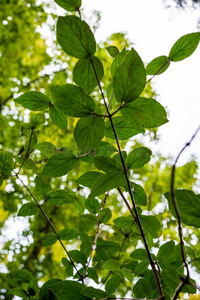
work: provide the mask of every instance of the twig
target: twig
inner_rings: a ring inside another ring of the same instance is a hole
[[[97,240],[101,231],[100,226],[99,220],[100,214],[101,213],[98,213],[97,220],[97,228],[96,232],[92,245],[91,250],[89,255],[89,259],[87,263],[87,265],[82,275],[83,278],[85,278],[87,272],[91,261],[93,252],[94,252]],[[104,206],[109,195],[109,191],[105,196],[104,199],[101,204],[99,208],[100,211]]]
[[[174,187],[175,183],[175,175],[176,165],[181,155],[187,147],[189,147],[191,143],[194,139],[198,133],[200,129],[200,126],[199,126],[191,138],[189,142],[187,142],[183,148],[181,150],[175,160],[174,164],[172,168],[171,176],[170,191],[172,202],[175,212],[178,224],[178,230],[180,242],[180,249],[181,253],[182,261],[186,270],[186,276],[185,280],[180,283],[175,292],[172,299],[173,300],[177,299],[178,296],[180,292],[183,288],[188,282],[189,276],[189,269],[188,264],[186,261],[186,259],[184,249],[184,244],[182,230],[181,216],[179,211],[178,206],[176,202],[175,195]]]
[[[130,183],[127,171],[124,160],[122,154],[121,149],[118,138],[111,115],[108,108],[101,85],[96,69],[93,62],[92,58],[90,58],[90,59],[97,81],[104,104],[106,108],[107,114],[109,118],[111,125],[115,138],[117,145],[121,161],[126,179],[128,187],[128,189],[131,199],[133,207],[137,221],[138,228],[139,228],[144,245],[147,253],[154,277],[156,285],[159,295],[159,299],[164,299],[164,295],[162,289],[161,283],[157,272],[155,263],[151,255],[144,232],[142,226],[134,199],[131,189]]]
[[[84,282],[83,277],[82,275],[77,268],[68,251],[64,245],[62,241],[58,235],[52,223],[43,209],[35,197],[30,190],[24,183],[22,179],[20,177],[18,173],[16,173],[12,170],[13,171],[15,175],[19,180],[25,188],[32,198],[41,212],[48,223],[52,230],[56,236],[58,241],[59,241],[61,245],[68,257],[72,265],[75,269],[80,277],[80,278],[83,284]]]
[[[29,151],[30,147],[33,134],[33,129],[31,129],[31,134],[30,135],[29,142],[26,153],[23,160],[21,165],[20,166],[17,174],[19,174],[26,160],[29,156]]]
[[[122,192],[120,188],[117,188],[117,189],[119,192],[127,207],[133,217],[134,221],[138,221],[136,219],[136,217],[133,212],[128,202]]]

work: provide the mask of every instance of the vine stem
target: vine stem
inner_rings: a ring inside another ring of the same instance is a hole
[[[178,299],[177,298],[178,296],[181,291],[185,285],[189,283],[189,269],[188,264],[186,260],[184,248],[184,242],[183,238],[182,229],[181,216],[178,207],[175,197],[175,193],[174,189],[175,183],[175,176],[176,166],[179,159],[181,155],[185,150],[186,148],[190,146],[192,142],[198,133],[200,129],[200,126],[199,126],[189,141],[185,145],[181,150],[177,156],[175,160],[174,164],[172,167],[171,178],[170,187],[170,191],[172,203],[174,208],[178,224],[178,230],[180,242],[180,248],[182,260],[184,266],[186,270],[186,277],[184,277],[184,278],[177,288],[172,298],[172,300]]]
[[[128,190],[130,195],[135,215],[137,221],[136,222],[138,227],[144,244],[153,273],[155,281],[159,296],[159,299],[164,299],[164,295],[162,289],[161,283],[157,272],[155,263],[151,255],[144,232],[142,226],[137,209],[131,189],[130,183],[127,171],[124,160],[122,154],[121,149],[118,138],[111,115],[108,108],[101,85],[101,84],[93,61],[91,57],[90,59],[95,75],[100,91],[103,100],[111,125],[115,138],[119,153],[124,172],[126,180],[128,186]]]
[[[22,184],[27,191],[30,195],[43,215],[46,220],[54,233],[56,235],[57,239],[61,245],[68,257],[72,265],[75,269],[80,277],[80,278],[83,284],[84,282],[83,277],[82,275],[77,268],[68,251],[64,245],[62,241],[59,236],[58,236],[56,231],[52,223],[47,215],[35,197],[28,187],[28,186],[24,184],[23,180],[20,178],[19,174],[14,172],[11,167],[11,169],[15,175]]]

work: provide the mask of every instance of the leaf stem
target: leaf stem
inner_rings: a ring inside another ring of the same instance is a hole
[[[134,199],[131,189],[130,183],[127,171],[123,157],[117,134],[115,129],[111,114],[110,113],[104,95],[98,75],[92,59],[93,58],[90,58],[97,81],[100,91],[103,100],[111,125],[114,134],[118,149],[121,161],[126,179],[128,187],[128,189],[131,199],[137,222],[137,225],[141,234],[142,239],[147,253],[154,277],[156,285],[159,295],[159,299],[164,299],[164,295],[162,289],[161,283],[157,272],[155,263],[151,255],[144,232],[142,226]]]

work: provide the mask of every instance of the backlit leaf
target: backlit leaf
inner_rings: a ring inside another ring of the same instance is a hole
[[[119,49],[115,46],[109,46],[107,47],[106,48],[106,49],[110,56],[114,58],[115,57],[119,54]]]
[[[42,172],[42,175],[54,177],[59,177],[65,175],[78,164],[78,159],[73,154],[69,153],[58,153],[60,154],[53,155],[47,162]]]
[[[152,153],[152,151],[146,147],[140,147],[135,149],[129,153],[126,159],[126,164],[127,168],[132,169],[137,169],[143,167],[143,165],[149,162],[150,161],[150,157]]]
[[[77,183],[87,187],[91,188],[91,187],[96,179],[101,175],[102,175],[102,173],[94,171],[90,171],[92,172],[87,172],[80,176],[76,181]]]
[[[102,268],[105,269],[112,271],[119,271],[120,269],[120,262],[117,260],[113,259],[109,259],[107,260],[103,263],[103,264]]]
[[[118,102],[129,102],[135,100],[142,92],[146,84],[146,72],[143,63],[141,59],[137,53],[133,48],[131,51],[129,51],[124,60],[121,64],[116,71],[113,81],[113,85],[114,93],[115,97]]]
[[[51,99],[47,96],[39,92],[35,91],[31,91],[23,94],[14,100],[16,103],[20,104],[24,107],[30,110],[35,111],[42,111],[48,109],[51,104]]]
[[[14,163],[12,154],[8,152],[4,151],[0,151],[0,174],[3,175],[10,175],[12,171],[12,170],[14,167]]]
[[[86,287],[81,290],[81,294],[91,298],[92,299],[101,299],[105,298],[106,295],[105,292],[99,289],[97,289],[93,287]]]
[[[19,210],[17,215],[20,216],[30,216],[34,215],[38,212],[38,208],[34,202],[28,202],[30,203],[26,203],[21,206]]]
[[[76,16],[72,15],[58,18],[57,29],[57,39],[62,48],[67,54],[77,58],[84,58],[94,54],[96,50],[96,43],[94,37],[94,36],[87,23]]]
[[[49,114],[51,118],[54,123],[55,124],[61,128],[65,130],[67,129],[67,118],[65,114],[64,114],[60,111],[54,106],[51,105],[49,110]]]
[[[167,56],[160,56],[154,59],[147,65],[146,70],[147,75],[159,75],[166,71],[168,68],[170,64],[170,61]]]
[[[121,277],[118,275],[114,275],[116,276],[112,276],[108,281],[106,284],[105,289],[107,296],[110,296],[115,293],[119,286],[121,281]]]
[[[55,0],[56,3],[63,8],[68,11],[73,12],[80,8],[81,4],[81,0]]]
[[[62,190],[58,190],[54,192],[51,192],[48,196],[48,202],[52,203],[50,204],[61,205],[71,203],[73,203],[75,200],[75,194],[73,194],[73,192]]]
[[[67,281],[61,281],[49,286],[49,290],[53,291],[53,293],[57,296],[59,300],[91,300],[91,298],[87,298],[89,297],[83,295],[80,293],[81,291],[85,286],[78,282],[69,280]]]
[[[112,172],[119,172],[123,171],[122,165],[116,160],[107,156],[98,156],[100,157],[95,157],[94,160],[95,166],[100,170],[102,170],[107,173],[114,171]]]
[[[127,119],[131,124],[136,127],[151,128],[157,127],[162,125],[168,122],[166,112],[162,105],[155,100],[153,99],[139,98],[134,101],[130,103],[127,103],[121,110],[123,117]]]
[[[103,77],[104,73],[103,66],[101,62],[97,57],[93,56],[94,57],[89,57],[80,59],[76,64],[73,70],[73,79],[76,84],[80,87],[89,95],[98,84],[97,79],[95,73],[97,74],[99,81],[101,81]],[[95,69],[94,73],[93,65]]]
[[[125,58],[128,51],[125,48],[116,56],[111,65],[111,74],[113,78],[115,74],[117,69],[121,63],[122,63]]]

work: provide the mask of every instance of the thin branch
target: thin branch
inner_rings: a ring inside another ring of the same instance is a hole
[[[178,299],[177,298],[179,294],[183,288],[188,282],[189,276],[189,269],[188,264],[186,261],[185,253],[184,248],[184,242],[183,238],[182,229],[181,216],[178,207],[175,197],[175,193],[174,189],[175,183],[175,172],[177,163],[181,155],[187,147],[189,147],[194,139],[198,133],[200,129],[200,126],[199,126],[191,138],[189,142],[187,142],[183,148],[181,150],[175,160],[174,164],[172,168],[171,176],[170,191],[172,202],[175,212],[178,224],[178,230],[180,242],[180,248],[183,264],[186,270],[186,275],[185,280],[182,280],[182,281],[177,288],[173,296],[172,300]]]
[[[197,285],[190,281],[189,280],[189,284],[200,291],[200,286]]]
[[[120,105],[120,107],[115,111],[111,114],[110,113],[111,117],[123,108],[126,104],[125,102],[124,104]]]
[[[157,75],[158,75],[161,70],[170,62],[169,58],[158,71],[145,83],[147,84]]]
[[[114,125],[111,114],[110,113],[104,95],[98,75],[95,67],[92,58],[90,58],[91,63],[93,67],[93,68],[102,97],[111,125],[115,138],[117,145],[121,161],[126,179],[128,187],[128,189],[131,199],[133,207],[137,221],[138,228],[139,228],[144,245],[147,253],[154,277],[156,285],[159,295],[159,299],[164,299],[164,295],[162,289],[161,283],[157,272],[155,263],[151,255],[144,232],[142,226],[134,199],[131,188],[127,170],[125,164],[122,154],[122,153],[118,138]]]
[[[64,245],[62,241],[58,235],[52,223],[43,209],[33,194],[27,186],[25,185],[23,181],[20,177],[18,173],[16,173],[12,170],[13,171],[15,175],[19,180],[25,188],[32,198],[41,212],[48,223],[52,230],[56,236],[58,241],[59,241],[61,245],[68,257],[72,265],[75,269],[80,277],[80,278],[83,284],[84,283],[82,274],[80,273],[71,257],[68,251]]]
[[[133,212],[128,202],[122,192],[120,188],[117,188],[117,189],[119,192],[127,207],[129,211],[133,217],[134,221],[138,221],[136,219],[136,217]]]
[[[25,154],[24,158],[21,165],[20,166],[17,174],[19,174],[26,160],[29,156],[29,151],[30,147],[33,134],[33,129],[31,129],[31,132],[28,145],[27,150]]]
[[[87,265],[83,273],[82,277],[85,278],[87,272],[90,265],[90,264],[94,250],[95,250],[96,243],[100,233],[101,232],[100,225],[99,221],[100,213],[98,213],[97,218],[97,228],[96,232],[92,245],[91,250],[89,255],[89,259],[87,263]],[[104,206],[109,195],[109,191],[105,196],[104,199],[101,204],[99,208],[100,211]]]

